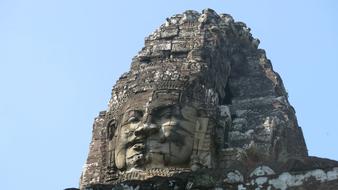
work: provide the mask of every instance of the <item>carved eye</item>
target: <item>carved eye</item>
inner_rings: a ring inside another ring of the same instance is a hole
[[[135,116],[131,116],[127,121],[128,123],[132,123],[140,121],[139,120],[139,118]]]
[[[126,119],[125,123],[134,123],[139,122],[143,115],[142,111],[137,111],[133,110],[129,112],[127,116],[127,121]]]
[[[158,118],[165,119],[171,119],[173,117],[178,117],[179,115],[179,110],[177,106],[173,105],[174,106],[168,106],[162,107],[156,110],[156,114]]]
[[[160,117],[166,119],[168,119],[172,117],[173,115],[172,111],[171,110],[167,110],[165,111],[162,113],[161,113]]]

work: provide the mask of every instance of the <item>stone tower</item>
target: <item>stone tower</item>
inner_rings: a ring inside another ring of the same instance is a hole
[[[130,71],[122,75],[113,88],[108,110],[100,112],[94,123],[92,141],[90,145],[88,158],[83,170],[80,182],[80,189],[104,190],[109,189],[271,189],[327,189],[338,188],[338,162],[308,156],[307,150],[301,129],[298,125],[294,109],[289,103],[287,94],[280,77],[273,69],[270,61],[266,56],[264,50],[258,48],[259,40],[252,37],[249,29],[243,22],[235,22],[230,15],[217,13],[209,8],[201,12],[187,11],[167,19],[165,23],[145,40],[145,47],[133,58]]]

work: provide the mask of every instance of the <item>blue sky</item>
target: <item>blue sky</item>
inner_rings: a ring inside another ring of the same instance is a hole
[[[244,21],[252,30],[253,35],[261,41],[260,48],[264,48],[276,71],[281,75],[289,95],[291,104],[296,108],[299,124],[303,129],[310,154],[338,160],[338,124],[337,115],[338,101],[337,76],[338,64],[338,1],[294,0],[275,1],[267,0],[214,0],[208,1],[194,0],[172,0],[168,1],[154,0],[126,0],[122,1],[104,0],[0,0],[0,156],[0,179],[1,189],[57,190],[78,185],[79,177],[87,155],[93,120],[101,110],[106,110],[112,87],[120,75],[128,70],[133,56],[142,48],[144,38],[164,22],[165,18],[188,9],[200,10],[209,7],[220,13],[229,13],[238,21]]]

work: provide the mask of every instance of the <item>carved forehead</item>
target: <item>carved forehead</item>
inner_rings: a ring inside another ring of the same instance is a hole
[[[181,93],[180,91],[172,90],[162,90],[160,91],[155,91],[153,95],[152,100],[149,105],[149,109],[152,109],[156,107],[159,107],[171,105],[180,104],[180,99]]]
[[[145,91],[147,92],[142,92],[135,94],[127,99],[123,106],[122,111],[121,109],[122,114],[129,110],[133,109],[138,110],[144,110],[149,102],[151,101],[152,96],[152,92],[150,91]]]
[[[180,103],[180,98],[181,92],[176,90],[160,90],[156,91],[147,91],[138,93],[133,96],[129,97],[127,101],[125,103],[122,109],[122,114],[128,111],[129,110],[140,110],[153,109],[157,107],[159,107],[178,104]]]

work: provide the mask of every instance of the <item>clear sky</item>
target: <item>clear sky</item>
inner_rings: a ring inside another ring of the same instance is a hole
[[[0,188],[8,190],[59,190],[68,187],[76,187],[87,155],[93,121],[100,111],[106,109],[112,87],[120,75],[128,70],[133,56],[142,48],[144,38],[165,22],[165,18],[188,9],[201,10],[208,7],[220,13],[229,13],[238,21],[244,21],[252,30],[253,35],[261,41],[260,48],[264,48],[275,69],[281,76],[289,95],[291,104],[296,108],[299,124],[303,129],[310,155],[314,155],[338,160],[338,86],[338,0],[285,0],[281,1],[261,0],[172,0],[168,1],[158,0],[27,0],[0,0],[0,149]]]

